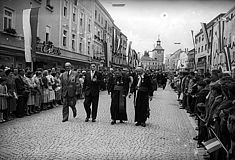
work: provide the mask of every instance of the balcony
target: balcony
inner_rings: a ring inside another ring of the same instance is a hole
[[[23,48],[24,50],[24,38],[20,36],[18,36],[15,34],[8,33],[4,31],[0,31],[0,45],[2,45],[6,46],[10,48],[18,48],[22,50]]]

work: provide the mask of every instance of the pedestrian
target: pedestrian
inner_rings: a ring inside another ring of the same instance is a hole
[[[133,85],[137,83],[133,83],[130,93],[132,94],[136,87],[137,91],[137,94],[135,104],[134,103],[135,109],[135,122],[138,122],[134,125],[138,126],[141,125],[141,126],[146,127],[146,121],[149,116],[150,109],[149,108],[149,99],[151,102],[153,95],[153,86],[152,81],[150,76],[145,73],[142,67],[138,67],[137,66],[136,71],[138,75],[138,81],[137,85]]]
[[[48,73],[47,69],[46,71],[45,69],[42,73],[42,77],[40,82],[41,82],[42,93],[41,97],[42,95],[41,99],[42,97],[42,105],[41,109],[43,110],[47,110],[48,109],[49,97],[48,81],[47,77]]]
[[[48,69],[48,73],[47,77],[48,81],[49,97],[49,108],[53,108],[55,105],[55,95],[54,86],[55,84],[54,77],[53,77],[51,69]]]
[[[128,93],[129,89],[129,77],[126,77],[128,76],[122,74],[120,70],[117,70],[114,75],[114,77],[108,88],[110,88],[109,92],[111,92],[111,108],[110,106],[111,116],[112,122],[111,123],[112,125],[116,123],[116,120],[120,120],[120,123],[123,123],[123,121],[127,121],[126,104],[126,97]]]
[[[25,71],[23,69],[19,69],[18,71],[18,75],[15,80],[16,88],[16,92],[18,97],[17,102],[17,109],[16,107],[17,113],[17,117],[21,118],[21,117],[25,116],[26,106],[27,101],[29,93],[28,85],[25,79],[25,75],[24,77]]]
[[[58,72],[57,71],[54,78],[55,82],[55,87],[56,85],[55,92],[55,99],[57,107],[58,105],[62,105],[62,99],[61,92],[62,94],[61,90],[61,86],[60,73]]]
[[[33,80],[32,78],[33,76],[33,72],[29,71],[26,74],[26,80],[28,84],[29,88],[29,92],[30,90],[29,95],[27,101],[26,115],[29,116],[34,113],[36,113],[35,108],[35,96],[36,92],[35,89],[36,85]]]
[[[7,80],[5,77],[0,77],[0,123],[7,121],[5,120],[7,119],[3,119],[6,117],[8,105],[7,107],[7,97],[9,96],[8,93],[6,84]]]
[[[99,99],[99,95],[101,78],[100,74],[97,70],[96,72],[96,66],[93,62],[90,67],[91,69],[90,71],[86,73],[83,86],[83,89],[85,96],[84,106],[86,113],[87,116],[86,117],[85,122],[88,122],[91,115],[92,117],[92,122],[96,122],[97,112]],[[92,103],[92,111],[90,107]]]
[[[69,106],[70,106],[73,112],[73,117],[75,118],[77,114],[77,111],[75,105],[76,105],[77,97],[79,93],[79,90],[78,92],[80,85],[79,76],[77,72],[73,71],[72,72],[72,67],[71,63],[67,62],[65,64],[65,70],[66,70],[61,76],[62,98],[63,96],[63,108],[62,112],[63,114],[63,118],[62,122],[64,122],[68,121],[69,113]]]

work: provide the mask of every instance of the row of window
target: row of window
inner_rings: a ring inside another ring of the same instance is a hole
[[[198,51],[197,53],[203,52],[203,51],[208,49],[208,47],[206,43],[204,49],[202,45],[201,48],[199,46]]]
[[[68,31],[64,30],[63,30],[62,45],[65,47],[69,46],[68,45]],[[72,49],[72,50],[76,51],[76,44],[77,38],[75,34],[73,32],[72,35],[71,41]],[[84,46],[83,42],[83,38],[80,37],[79,48],[79,52],[82,53],[83,51],[83,47],[84,49],[83,44]],[[89,42],[87,42],[87,53],[89,56],[90,52],[90,47],[91,43]]]
[[[195,44],[199,43],[204,41],[204,34],[202,34],[202,35],[196,38],[195,39]],[[209,37],[207,38],[210,38],[212,33],[212,30],[210,30],[209,33]]]
[[[109,33],[111,34],[112,32],[112,27],[108,24],[107,20],[104,20],[103,16],[101,16],[99,12],[99,15],[96,9],[95,11],[95,20],[99,22],[97,23],[100,23],[102,27],[104,27],[108,32]]]

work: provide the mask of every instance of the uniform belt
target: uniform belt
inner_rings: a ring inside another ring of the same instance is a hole
[[[123,86],[121,86],[115,85],[114,88],[114,90],[123,90]]]
[[[148,92],[148,88],[146,87],[141,87],[138,89],[139,91]]]

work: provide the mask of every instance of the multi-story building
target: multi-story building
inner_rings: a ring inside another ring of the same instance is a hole
[[[214,23],[220,20],[224,14],[220,14],[217,16],[207,24],[206,23],[205,29],[206,35],[204,35],[203,30],[204,29],[200,29],[200,31],[195,37],[195,44],[196,56],[195,54],[196,67],[200,74],[202,74],[209,70],[211,70],[211,55],[213,32],[213,27]]]
[[[127,65],[127,53],[126,55],[127,51],[127,40],[128,40],[126,35],[124,35],[121,31],[120,36],[120,52],[121,56],[120,54],[121,57],[119,57],[120,61],[120,63],[118,64],[125,66]]]
[[[224,49],[226,56],[227,60],[224,60],[228,62],[228,68],[227,70],[232,72],[233,77],[235,77],[235,6],[232,8],[225,14],[223,19],[225,19],[224,24],[224,31],[223,35],[224,45]]]
[[[193,71],[195,70],[195,49],[190,49],[192,50],[187,51],[188,59],[187,67],[188,71],[192,72]]]
[[[22,10],[25,9],[39,7],[37,42],[37,50],[35,55],[33,55],[34,68],[41,67],[41,68],[56,67],[63,67],[64,62],[69,61],[73,64],[75,68],[88,68],[92,55],[91,50],[92,42],[91,38],[92,32],[91,27],[92,13],[88,10],[76,0],[36,0],[32,1],[28,0],[21,0],[13,2],[10,0],[0,1],[0,15],[1,19],[10,19],[7,21],[3,21],[0,25],[1,34],[0,38],[1,52],[1,57],[9,58],[12,67],[25,67],[24,50],[23,25],[22,22]],[[6,27],[15,29],[16,33],[13,35],[6,32]]]
[[[162,70],[163,69],[164,55],[164,49],[162,48],[160,39],[158,37],[157,44],[153,50],[152,51],[153,55],[152,53],[152,56],[156,64],[156,67],[155,68],[159,70]]]
[[[177,67],[180,61],[180,54],[182,51],[183,50],[179,49],[178,50],[174,52],[174,53],[170,55],[169,62],[169,70],[170,72],[174,72],[178,71],[178,68]]]
[[[81,0],[81,3],[87,5],[85,6],[89,7],[92,12],[93,32],[94,37],[93,35],[94,40],[92,45],[93,51],[93,61],[100,65],[101,66],[109,66],[110,60],[111,62],[112,50],[112,46],[113,28],[113,24],[114,22],[112,18],[105,8],[103,6],[98,0]]]
[[[159,70],[159,66],[157,65],[157,61],[155,59],[151,58],[149,52],[147,51],[145,51],[143,56],[141,57],[140,62],[144,69]],[[160,71],[162,69],[161,67]]]

